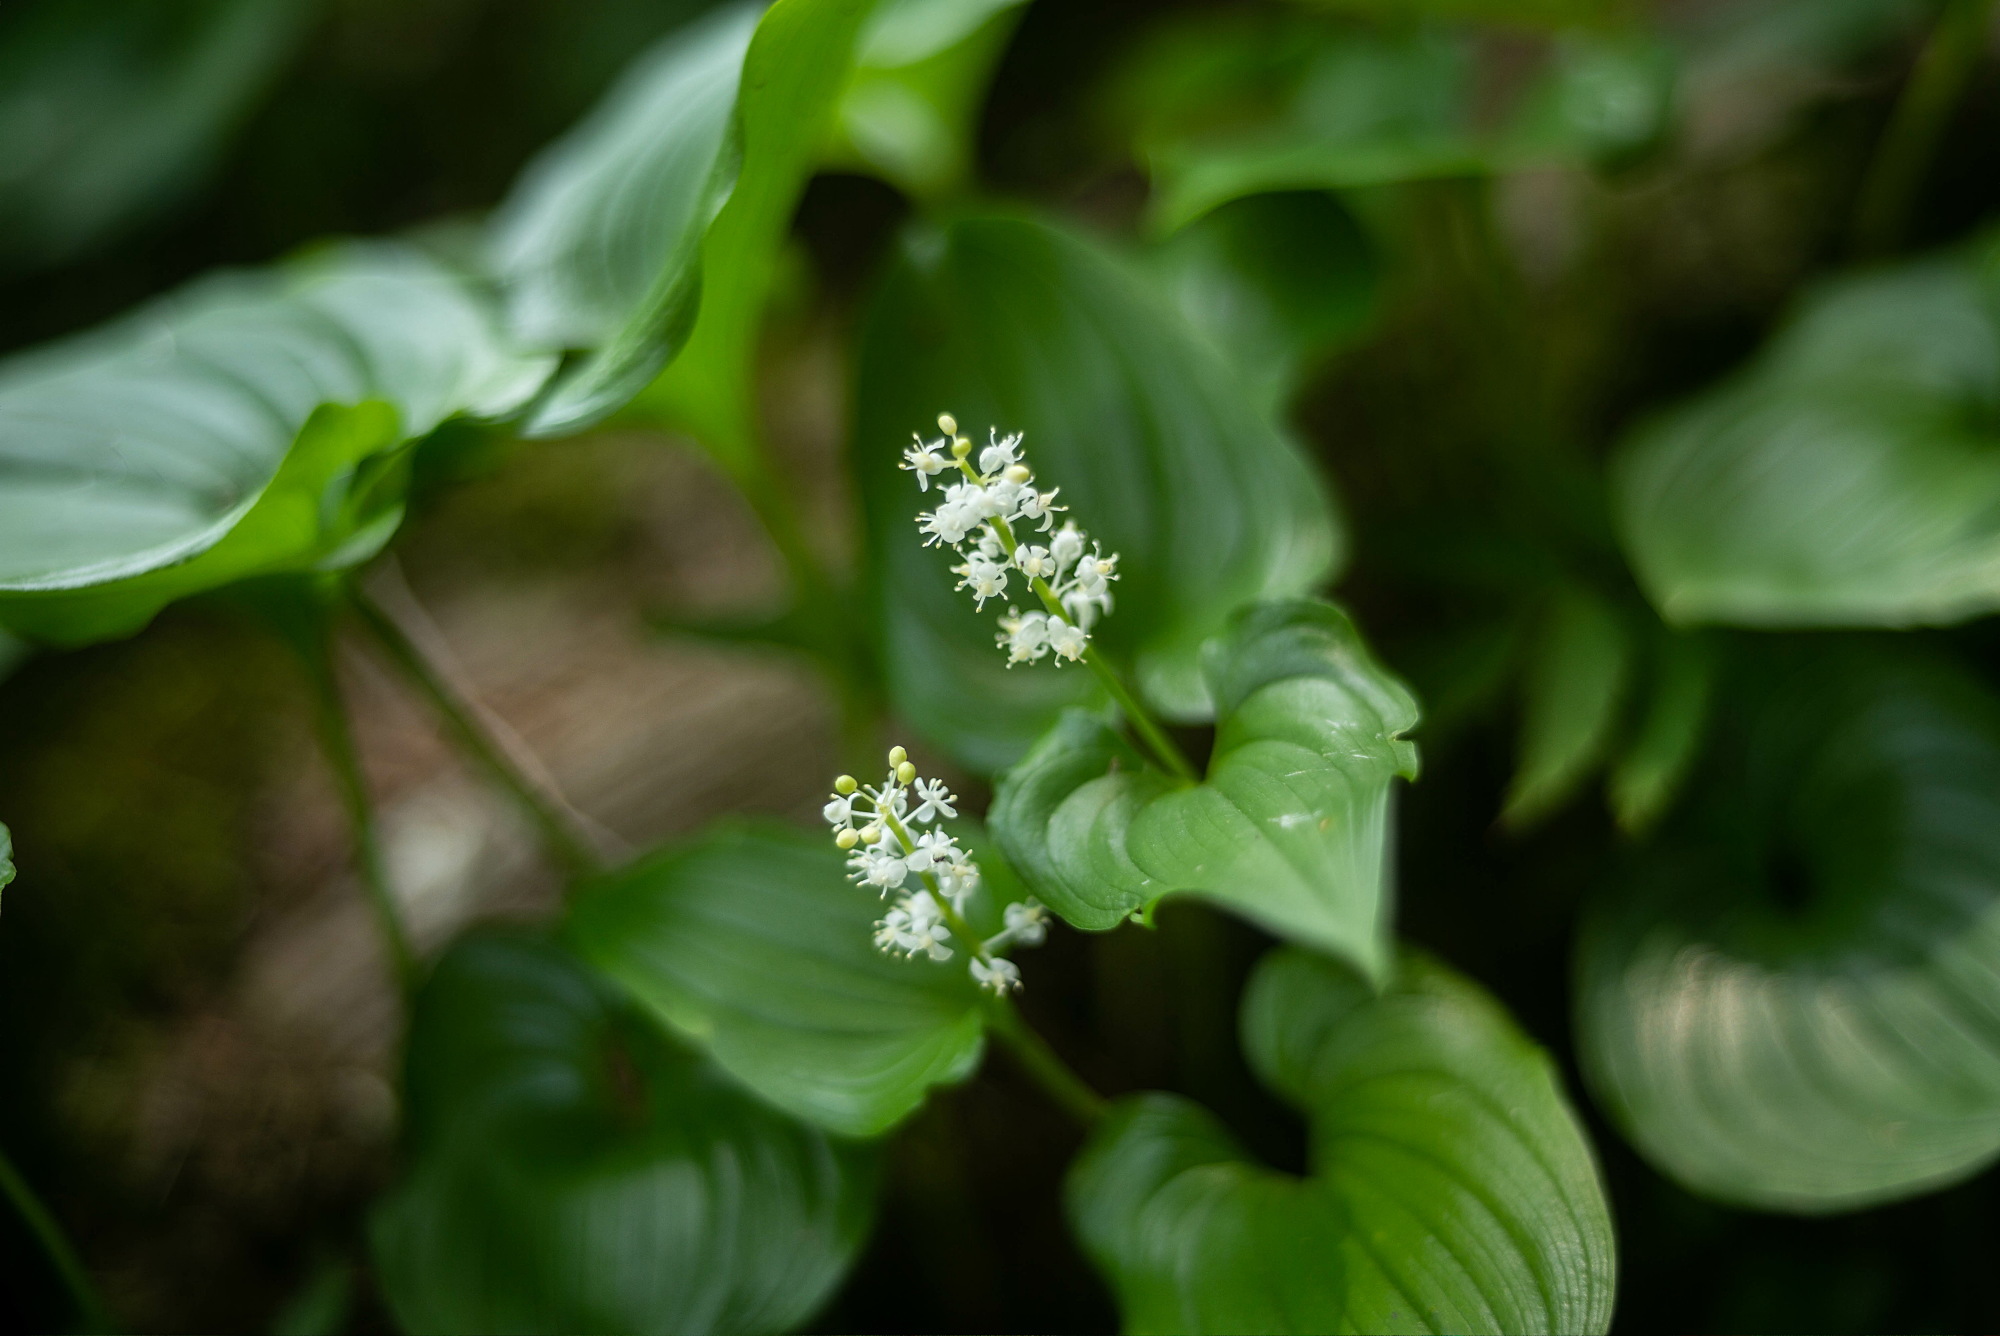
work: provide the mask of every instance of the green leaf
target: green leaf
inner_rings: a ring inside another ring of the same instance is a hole
[[[313,4],[305,0],[44,0],[11,5],[0,31],[0,143],[6,144],[6,170],[0,173],[0,270],[31,270],[74,259],[185,198],[217,164],[229,137],[297,46]]]
[[[441,960],[417,1000],[407,1055],[409,1168],[376,1213],[371,1232],[376,1272],[398,1324],[408,1331],[683,1333],[783,1331],[810,1319],[849,1267],[867,1233],[876,1181],[873,1154],[794,1122],[754,1101],[619,1006],[579,963],[541,939],[486,932],[462,940]]]
[[[1580,165],[1628,154],[1657,137],[1665,124],[1673,73],[1663,48],[1651,38],[1572,31],[1549,43],[1542,66],[1498,117],[1475,113],[1475,45],[1471,33],[1430,26],[1360,27],[1298,12],[1226,12],[1197,14],[1165,29],[1124,71],[1115,105],[1153,179],[1152,221],[1162,231],[1172,231],[1231,199],[1273,191],[1360,187],[1561,164]]]
[[[686,342],[702,299],[701,264],[704,237],[736,183],[741,146],[731,126],[747,51],[760,24],[757,4],[726,8],[673,32],[640,57],[589,117],[530,164],[493,223],[492,263],[504,286],[511,330],[527,346],[584,350],[536,407],[528,429],[549,436],[577,430],[623,405],[642,389]]]
[[[1928,1190],[1973,1174],[2000,1155],[2000,711],[1981,688],[1937,662],[1821,644],[1797,647],[1760,681],[1731,677],[1736,706],[1713,730],[1715,759],[1674,821],[1585,920],[1578,948],[1577,1029],[1583,1065],[1602,1101],[1649,1160],[1690,1189],[1734,1204],[1804,1213],[1852,1209]]]
[[[871,937],[883,907],[872,893],[849,884],[831,840],[774,827],[725,829],[691,846],[654,855],[578,893],[566,931],[577,950],[680,1036],[702,1047],[718,1065],[776,1107],[846,1135],[872,1137],[915,1111],[932,1086],[964,1080],[978,1067],[984,1044],[978,995],[959,956],[949,963],[896,960],[874,949]]]
[[[1122,555],[1116,610],[1095,632],[1104,647],[1135,668],[1141,692],[1168,717],[1199,720],[1213,710],[1199,666],[1199,646],[1246,602],[1305,593],[1328,576],[1341,542],[1324,489],[1223,363],[1146,287],[1094,245],[1045,225],[1016,218],[965,218],[939,229],[913,229],[866,322],[858,372],[856,445],[872,550],[876,553],[888,682],[900,715],[976,770],[994,771],[1014,762],[1066,707],[1093,701],[1096,689],[1086,672],[1044,666],[1009,670],[995,644],[994,609],[982,614],[953,585],[949,557],[922,547],[913,517],[928,499],[896,465],[913,431],[931,430],[938,411],[953,411],[967,430],[1023,431],[1027,457],[1091,536]]]
[[[1181,312],[1241,374],[1259,401],[1275,414],[1297,388],[1314,360],[1356,337],[1375,316],[1378,272],[1370,249],[1352,215],[1325,191],[1258,195],[1223,205],[1166,240],[1149,258],[1162,287]]]
[[[1692,636],[1669,633],[1656,643],[1648,700],[1634,737],[1612,770],[1609,787],[1612,808],[1623,828],[1637,835],[1649,830],[1671,805],[1698,756],[1709,716],[1714,678],[1713,658],[1706,643]]]
[[[11,833],[4,824],[0,824],[0,892],[4,892],[5,888],[15,879],[16,869],[12,859],[12,850]]]
[[[794,212],[827,134],[870,0],[777,0],[765,13],[744,62],[741,94],[736,113],[743,165],[733,190],[707,233],[701,256],[701,309],[682,352],[632,407],[637,414],[686,430],[738,476],[752,468],[758,440],[754,369],[758,333]]]
[[[1310,1170],[1303,1179],[1255,1163],[1206,1111],[1175,1096],[1154,1094],[1122,1100],[1071,1170],[1067,1204],[1076,1232],[1118,1296],[1126,1333],[1357,1332],[1602,1332],[1610,1321],[1615,1271],[1612,1226],[1590,1152],[1551,1062],[1479,988],[1421,957],[1405,957],[1390,991],[1381,997],[1331,962],[1289,948],[1269,955],[1252,978],[1243,1016],[1245,1048],[1262,1077],[1308,1117]]]
[[[410,249],[377,243],[344,247],[272,272],[213,276],[107,328],[0,364],[0,623],[30,637],[71,644],[130,634],[174,599],[252,576],[346,566],[377,551],[400,521],[408,444],[454,415],[498,416],[516,409],[548,375],[548,359],[518,356],[502,345],[488,310],[462,280]]]
[[[989,79],[1025,7],[1025,0],[881,0],[862,34],[853,71],[841,93],[826,163],[875,172],[917,198],[938,198],[965,187],[974,157],[973,137]]]
[[[1993,415],[2000,406],[2000,282],[1985,280],[1966,259],[1951,256],[1841,280],[1814,293],[1766,351],[1741,376],[1641,430],[1620,449],[1613,470],[1622,538],[1636,573],[1655,606],[1671,622],[1763,626],[1902,626],[1951,623],[2000,608],[2000,434]]]
[[[1604,759],[1619,721],[1633,651],[1629,637],[1615,610],[1595,595],[1574,586],[1559,594],[1531,651],[1525,682],[1519,765],[1506,797],[1502,819],[1517,830],[1541,820],[1566,802]]]
[[[1404,686],[1375,663],[1347,615],[1328,603],[1292,602],[1248,608],[1209,650],[1207,668],[1220,715],[1205,782],[1187,786],[1150,767],[1101,717],[1071,712],[999,784],[990,817],[996,839],[1045,904],[1076,927],[1101,931],[1173,893],[1194,894],[1230,909],[1279,934],[1339,956],[1379,981],[1390,969],[1389,809],[1392,780],[1417,773],[1416,746],[1399,737],[1417,723],[1417,705]]]

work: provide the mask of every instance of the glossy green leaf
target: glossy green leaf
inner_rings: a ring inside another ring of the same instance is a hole
[[[866,1237],[875,1187],[874,1156],[763,1107],[626,1010],[578,962],[545,940],[481,933],[459,942],[438,965],[418,998],[407,1052],[409,1167],[375,1215],[370,1238],[382,1291],[403,1330],[418,1332],[746,1333],[787,1331],[809,1318],[836,1286]]]
[[[861,35],[854,67],[840,97],[827,163],[878,173],[913,196],[933,199],[964,187],[972,168],[976,122],[991,75],[1025,7],[1025,0],[880,0]]]
[[[2000,1155],[2000,711],[1982,689],[1941,665],[1820,645],[1801,649],[1766,681],[1725,692],[1745,699],[1714,728],[1716,759],[1700,773],[1684,811],[1621,875],[1586,921],[1578,947],[1577,1029],[1584,1066],[1603,1102],[1649,1159],[1688,1188],[1732,1203],[1801,1213],[1851,1209],[1928,1190],[1974,1173]]]
[[[1429,26],[1359,27],[1302,13],[1225,11],[1195,15],[1169,27],[1139,54],[1120,80],[1115,105],[1153,179],[1152,216],[1159,229],[1171,231],[1234,198],[1274,191],[1359,187],[1561,164],[1579,165],[1627,154],[1656,137],[1665,123],[1673,72],[1663,48],[1651,39],[1571,31],[1550,43],[1542,67],[1498,118],[1475,112],[1475,47],[1471,33]]]
[[[1566,802],[1604,759],[1620,717],[1633,652],[1629,635],[1614,609],[1596,595],[1574,587],[1558,595],[1531,651],[1526,675],[1518,767],[1505,800],[1502,820],[1516,828],[1532,825]]]
[[[251,576],[337,567],[372,555],[400,521],[407,444],[456,414],[501,415],[518,408],[547,376],[550,362],[509,352],[483,302],[459,277],[409,249],[387,244],[345,247],[272,272],[211,277],[106,329],[0,363],[0,623],[35,638],[71,644],[131,633],[174,599]]]
[[[731,470],[744,470],[759,441],[754,375],[758,333],[796,208],[831,123],[870,0],[777,0],[765,13],[744,62],[741,95],[736,114],[743,163],[736,184],[708,232],[701,254],[701,308],[682,352],[634,405],[634,412],[689,432]]]
[[[1421,957],[1405,957],[1390,991],[1380,997],[1331,962],[1290,948],[1267,957],[1253,977],[1243,1015],[1245,1048],[1264,1080],[1307,1115],[1310,1172],[1302,1179],[1257,1164],[1206,1111],[1173,1095],[1146,1095],[1122,1101],[1071,1170],[1068,1211],[1084,1246],[1113,1286],[1127,1333],[1366,1332],[1602,1332],[1609,1323],[1615,1274],[1612,1226],[1590,1152],[1552,1063],[1479,988]]]
[[[1417,723],[1417,705],[1405,687],[1375,662],[1346,614],[1326,603],[1293,602],[1252,607],[1208,650],[1206,665],[1219,714],[1214,746],[1203,783],[1184,785],[1148,765],[1103,719],[1072,711],[1000,782],[990,817],[992,831],[1013,863],[1048,907],[1080,929],[1104,930],[1172,893],[1194,894],[1237,912],[1274,932],[1347,959],[1372,979],[1385,977],[1390,963],[1389,811],[1392,781],[1417,773],[1416,748],[1400,737]]]
[[[0,174],[0,269],[34,269],[73,259],[186,197],[215,166],[233,130],[296,47],[314,5],[308,0],[31,0],[10,5],[0,28],[0,139],[7,162]]]
[[[1646,703],[1633,738],[1612,769],[1608,786],[1612,809],[1623,828],[1632,833],[1645,833],[1665,814],[1697,759],[1708,722],[1715,675],[1713,656],[1705,643],[1689,635],[1668,634],[1655,646]]]
[[[872,946],[873,927],[883,908],[876,896],[845,881],[842,859],[828,838],[773,827],[728,829],[689,847],[656,854],[580,892],[570,914],[567,937],[583,955],[679,1035],[705,1049],[718,1065],[777,1107],[846,1135],[878,1135],[915,1110],[933,1085],[962,1081],[976,1069],[984,1049],[979,998],[960,957],[946,963],[892,959]]]
[[[1992,415],[2000,405],[2000,283],[1983,277],[1968,259],[1928,260],[1836,282],[1814,294],[1763,354],[1738,378],[1637,432],[1613,463],[1625,550],[1650,598],[1669,621],[1763,626],[1900,626],[1950,623],[2000,608],[2000,438]]]
[[[1355,337],[1371,321],[1376,309],[1377,271],[1372,253],[1353,216],[1325,191],[1257,195],[1219,207],[1166,240],[1149,258],[1164,291],[1187,319],[1239,372],[1260,402],[1275,413],[1298,387],[1313,361]]]
[[[1044,665],[1009,670],[995,644],[994,608],[981,615],[954,585],[949,556],[922,547],[914,517],[928,499],[896,464],[915,431],[933,431],[937,412],[951,410],[968,431],[1020,431],[1043,486],[1058,486],[1073,518],[1121,559],[1116,609],[1094,635],[1135,672],[1142,692],[1167,716],[1197,720],[1213,710],[1198,662],[1199,646],[1246,602],[1305,593],[1329,575],[1341,542],[1324,490],[1222,361],[1151,290],[1095,246],[1051,227],[1017,218],[971,218],[910,233],[866,323],[858,371],[856,449],[880,590],[886,673],[898,711],[924,734],[975,768],[992,772],[1014,762],[1066,706],[1091,702],[1096,688],[1084,670]]]
[[[576,430],[620,407],[642,389],[687,341],[702,299],[702,251],[705,235],[737,181],[741,145],[731,130],[746,53],[759,26],[759,6],[743,3],[706,16],[666,36],[638,60],[589,117],[530,165],[493,223],[492,263],[504,286],[510,329],[528,347],[584,350],[536,407],[529,429],[547,435]]]

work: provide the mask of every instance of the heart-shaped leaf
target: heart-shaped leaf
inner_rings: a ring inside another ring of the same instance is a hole
[[[1992,421],[2000,402],[2000,279],[1984,278],[1972,262],[1954,256],[1842,280],[1816,293],[1754,364],[1739,378],[1638,432],[1615,459],[1614,472],[1624,544],[1647,594],[1667,620],[1763,626],[1897,626],[1950,623],[2000,608],[2000,436]]]
[[[492,263],[504,286],[511,329],[529,347],[587,350],[559,379],[531,417],[530,430],[547,435],[577,430],[631,400],[678,351],[692,330],[702,296],[701,253],[706,232],[736,184],[741,146],[731,129],[746,55],[759,24],[760,6],[739,3],[672,32],[639,58],[590,116],[531,163],[493,223]]]
[[[8,168],[0,179],[0,270],[35,268],[68,261],[179,201],[216,165],[226,141],[303,37],[312,5],[306,0],[25,0],[8,6],[0,31],[0,138],[7,146]]]
[[[1173,1095],[1145,1095],[1121,1102],[1071,1170],[1067,1203],[1079,1238],[1115,1289],[1126,1333],[1357,1332],[1599,1332],[1608,1326],[1615,1278],[1613,1236],[1592,1156],[1551,1063],[1480,989],[1421,957],[1404,957],[1392,988],[1381,996],[1330,961],[1290,948],[1267,957],[1253,977],[1242,1016],[1246,1051],[1263,1078],[1310,1120],[1310,1172],[1302,1179],[1256,1164],[1206,1111]]]
[[[700,258],[701,309],[683,350],[633,407],[636,413],[689,432],[726,467],[739,474],[763,466],[751,462],[759,448],[754,371],[758,334],[794,213],[828,131],[870,0],[776,0],[765,13],[744,61],[737,119],[742,168],[728,199],[708,229]]]
[[[251,576],[340,566],[372,555],[400,521],[406,445],[454,415],[496,416],[516,409],[548,375],[550,360],[510,353],[481,301],[458,277],[410,249],[357,244],[270,273],[212,277],[109,328],[0,364],[0,621],[33,637],[72,644],[132,633],[174,599]]]
[[[2000,1155],[2000,710],[1982,689],[1940,664],[1818,645],[1799,647],[1761,681],[1739,667],[1708,767],[1698,774],[1691,803],[1586,920],[1578,948],[1577,1032],[1585,1069],[1601,1099],[1651,1161],[1691,1189],[1735,1204],[1804,1212],[1847,1209],[1914,1194],[1969,1175]]]
[[[783,1331],[809,1318],[841,1278],[867,1234],[875,1186],[874,1160],[866,1148],[836,1141],[756,1103],[699,1060],[668,1045],[653,1026],[624,1010],[576,960],[540,939],[482,933],[461,941],[441,960],[419,996],[408,1049],[409,1168],[377,1211],[371,1233],[377,1275],[396,1319],[408,1331],[683,1333]]]
[[[1151,254],[1152,268],[1176,307],[1236,368],[1268,410],[1280,410],[1315,360],[1356,337],[1375,315],[1377,274],[1373,255],[1353,216],[1328,192],[1258,194],[1220,207],[1168,238]]]
[[[1172,893],[1198,894],[1278,933],[1349,960],[1370,978],[1382,979],[1390,966],[1389,810],[1392,781],[1417,773],[1416,748],[1400,737],[1417,723],[1418,709],[1407,688],[1376,664],[1347,615],[1328,603],[1290,602],[1247,609],[1209,650],[1206,665],[1220,716],[1207,776],[1199,785],[1182,784],[1147,764],[1101,717],[1073,711],[1001,780],[989,820],[1002,848],[1048,907],[1079,928],[1104,930]]]
[[[858,168],[879,174],[915,197],[935,199],[963,186],[972,166],[973,134],[991,73],[1025,7],[1025,0],[880,0],[864,28],[852,73],[840,97],[832,141],[825,159],[832,165]]]
[[[1009,670],[996,646],[993,609],[981,615],[954,585],[949,559],[923,547],[913,519],[925,499],[896,464],[911,435],[950,409],[969,430],[1023,431],[1027,456],[1082,526],[1122,559],[1116,611],[1093,634],[1118,657],[1135,665],[1141,690],[1164,714],[1205,719],[1213,708],[1198,666],[1198,647],[1246,602],[1303,593],[1328,575],[1340,543],[1324,490],[1225,365],[1160,298],[1097,247],[1043,224],[1012,218],[972,218],[911,232],[866,324],[858,374],[856,440],[871,542],[879,572],[886,672],[900,714],[976,769],[992,771],[1013,763],[1066,707],[1095,699],[1088,674],[1046,666]]]
[[[874,895],[845,881],[842,859],[829,841],[774,827],[725,829],[692,846],[652,856],[580,892],[569,917],[568,936],[579,952],[685,1039],[702,1046],[723,1069],[781,1109],[850,1136],[878,1135],[916,1109],[931,1086],[964,1080],[983,1055],[983,1014],[961,957],[945,963],[891,959],[871,944],[882,906]]]

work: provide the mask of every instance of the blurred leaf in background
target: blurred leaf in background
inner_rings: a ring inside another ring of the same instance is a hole
[[[185,200],[215,168],[224,148],[295,51],[317,8],[317,0],[21,0],[0,17],[0,275],[69,262]]]

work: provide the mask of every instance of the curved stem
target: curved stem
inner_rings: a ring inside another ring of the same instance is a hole
[[[1874,256],[1890,253],[1900,244],[1917,191],[1929,169],[1952,112],[1982,56],[1994,0],[1949,0],[1930,36],[1881,136],[1865,177],[1852,226],[1851,247],[1855,255]]]
[[[322,744],[337,781],[353,837],[357,866],[373,907],[398,980],[406,993],[415,985],[417,965],[410,938],[384,868],[373,808],[332,664],[329,640],[322,639],[309,666],[314,681],[317,719]]]
[[[603,866],[583,817],[561,797],[524,744],[510,734],[442,671],[399,621],[358,585],[352,590],[351,603],[360,621],[387,655],[421,692],[444,720],[461,748],[478,762],[498,784],[509,792],[535,823],[547,848],[572,873],[591,873]]]
[[[79,1258],[58,1222],[4,1153],[0,1151],[0,1188],[42,1248],[76,1308],[84,1329],[91,1331],[110,1331],[112,1327],[108,1312]]]
[[[1096,1092],[1062,1060],[1039,1034],[1027,1025],[1011,1002],[1004,998],[995,998],[986,1006],[991,1029],[1004,1043],[1025,1072],[1060,1106],[1088,1130],[1103,1120],[1109,1111],[1109,1102]]]

